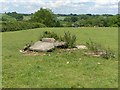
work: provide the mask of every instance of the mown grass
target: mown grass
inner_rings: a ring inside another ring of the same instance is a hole
[[[46,53],[46,55],[32,56],[27,55],[27,56],[20,53],[19,50],[24,47],[25,44],[30,42],[31,41],[35,41],[39,40],[39,37],[42,32],[46,30],[50,31],[54,31],[60,35],[64,35],[64,31],[69,31],[77,36],[77,44],[85,44],[88,40],[89,42],[89,38],[98,43],[102,44],[102,46],[111,48],[115,53],[117,58],[118,47],[118,33],[117,28],[40,28],[31,30],[24,31],[10,32],[2,33],[3,39],[2,45],[3,50],[2,54],[3,60],[2,59],[3,71],[3,82],[2,80],[3,87],[16,88],[20,87],[27,88],[57,88],[114,88],[118,87],[118,59],[108,60],[101,58],[85,56],[82,52],[81,50],[74,51],[70,53],[66,52],[62,52],[60,53],[57,49],[53,52]]]

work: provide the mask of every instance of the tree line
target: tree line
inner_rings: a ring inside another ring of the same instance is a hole
[[[3,28],[1,29],[5,29],[2,31],[13,31],[25,29],[37,28],[44,27],[42,26],[47,27],[118,27],[120,25],[118,21],[119,19],[119,14],[115,15],[106,14],[100,15],[84,14],[79,14],[81,15],[75,14],[54,14],[50,9],[46,9],[40,8],[39,10],[34,13],[30,14],[21,14],[16,12],[12,12],[4,13],[4,15],[3,15],[1,20],[4,22],[2,22],[3,24]],[[22,27],[17,29],[16,28],[18,24],[20,24],[19,27]],[[34,25],[32,28],[31,25]],[[9,17],[9,18],[6,17],[10,16]],[[9,16],[4,16],[7,15]],[[13,18],[15,19],[10,19]],[[27,18],[29,19],[24,19]],[[24,23],[22,24],[20,23]],[[25,23],[25,26],[24,24]],[[23,27],[25,28],[22,28]],[[12,30],[13,29],[15,30]]]
[[[119,22],[118,21],[118,16],[120,15],[107,15],[109,14],[99,15],[85,14],[81,15],[68,15],[63,17],[65,17],[63,21],[62,19],[61,22],[63,25],[64,26],[68,26],[69,27],[73,26],[78,27],[117,27]]]

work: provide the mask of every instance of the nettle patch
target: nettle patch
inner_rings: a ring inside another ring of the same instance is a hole
[[[58,36],[56,33],[48,31],[46,31],[40,36],[40,40],[34,43],[33,42],[26,44],[24,48],[21,50],[19,51],[22,53],[29,55],[47,55],[44,53],[48,52],[52,52],[51,53],[54,51],[56,50],[54,49],[59,49],[61,52],[61,49],[64,53],[64,51],[68,51],[68,53],[72,51],[79,50],[81,50],[82,53],[84,53],[84,55],[97,57],[101,57],[106,59],[110,59],[115,58],[115,55],[113,51],[111,50],[109,49],[111,48],[106,49],[102,47],[103,46],[99,44],[90,40],[88,43],[87,41],[85,45],[81,44],[83,45],[79,44],[81,45],[76,45],[76,41],[77,39],[75,35],[71,35],[71,33],[69,32],[64,32],[64,35],[62,36]]]

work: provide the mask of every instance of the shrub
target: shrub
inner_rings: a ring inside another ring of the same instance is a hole
[[[70,32],[66,32],[64,33],[63,42],[64,40],[67,44],[66,43],[66,48],[74,48],[76,45],[76,36],[75,35],[71,35]]]
[[[86,42],[86,44],[89,49],[90,50],[96,52],[103,50],[102,49],[101,45],[97,43],[90,40],[89,42]]]
[[[66,32],[65,31],[64,36],[58,36],[56,33],[48,31],[44,31],[46,32],[43,32],[43,34],[40,38],[40,40],[43,38],[54,38],[55,40],[62,41],[66,42],[66,44],[65,48],[72,48],[76,46],[76,36],[75,35],[71,35],[70,32]]]
[[[59,37],[56,33],[48,31],[44,31],[42,37],[41,35],[40,40],[43,38],[53,38],[57,40],[59,40]]]

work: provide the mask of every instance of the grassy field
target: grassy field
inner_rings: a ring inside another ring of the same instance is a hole
[[[53,88],[58,88],[56,87],[63,88],[117,88],[118,86],[118,62],[117,58],[112,60],[108,60],[101,58],[86,56],[80,51],[82,50],[73,51],[72,53],[64,52],[58,54],[58,52],[56,49],[54,52],[50,53],[50,52],[45,55],[33,56],[28,55],[24,55],[18,51],[25,46],[25,44],[30,42],[31,41],[35,41],[39,40],[39,36],[41,35],[43,31],[47,30],[49,31],[53,31],[59,34],[59,35],[63,35],[65,31],[69,31],[77,36],[77,44],[85,44],[89,39],[89,38],[96,42],[101,43],[104,47],[108,48],[108,47],[112,49],[115,53],[117,57],[118,45],[118,32],[117,28],[43,28],[37,29],[29,30],[25,31],[9,32],[2,33],[3,42],[2,43],[3,53],[2,57],[3,57],[2,63],[3,67],[3,79],[2,83],[4,88],[16,88],[20,87],[25,88],[48,88],[46,87]]]

